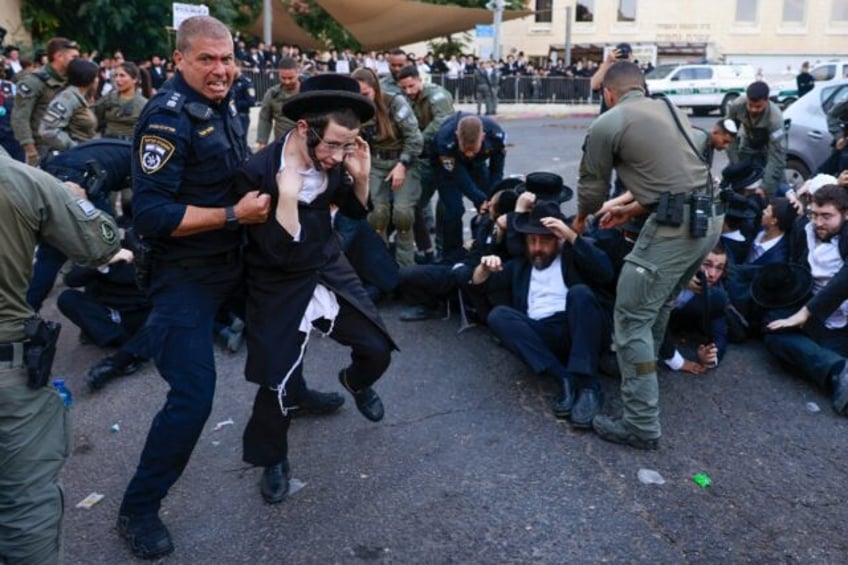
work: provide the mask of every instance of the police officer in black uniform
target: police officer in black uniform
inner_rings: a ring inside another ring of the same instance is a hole
[[[212,336],[216,311],[241,280],[240,225],[266,221],[270,207],[270,197],[251,190],[239,200],[232,189],[232,175],[248,154],[243,128],[229,93],[236,73],[231,32],[219,20],[206,16],[196,16],[184,20],[177,32],[174,59],[178,70],[172,80],[151,99],[139,119],[134,135],[132,164],[134,227],[152,249],[153,260],[148,292],[154,306],[147,323],[152,356],[159,371],[170,387],[165,405],[153,420],[136,472],[125,493],[119,510],[118,529],[135,556],[153,560],[174,550],[169,532],[158,516],[160,504],[185,467],[211,410],[216,380]]]
[[[505,133],[499,125],[490,118],[458,112],[443,123],[433,140],[430,153],[436,173],[439,198],[444,204],[443,241],[443,256],[448,259],[462,253],[462,218],[464,211],[462,196],[468,197],[479,211],[492,193],[492,188],[503,179],[505,156]]]
[[[51,157],[40,167],[60,180],[73,182],[85,188],[89,200],[99,209],[114,217],[115,213],[109,198],[110,193],[119,192],[129,185],[131,142],[113,139],[98,139],[84,143]],[[49,294],[54,285],[57,274],[68,258],[52,245],[46,243],[39,246],[29,288],[26,296],[28,302],[37,312]]]
[[[256,103],[254,80],[252,80],[239,65],[237,76],[233,84],[231,95],[240,119],[241,120],[245,138],[248,133],[250,122],[250,110]]]

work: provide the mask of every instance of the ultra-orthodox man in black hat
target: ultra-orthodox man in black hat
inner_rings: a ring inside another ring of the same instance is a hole
[[[243,460],[265,468],[259,488],[266,503],[281,503],[288,489],[290,474],[287,447],[287,432],[292,414],[303,394],[302,364],[310,332],[314,328],[351,348],[351,363],[338,374],[341,385],[352,394],[358,408],[365,417],[375,422],[383,419],[383,404],[372,386],[389,367],[391,351],[397,348],[342,250],[331,224],[331,205],[351,218],[364,218],[367,213],[370,149],[359,133],[360,126],[375,114],[372,102],[360,94],[357,81],[339,74],[322,74],[303,82],[300,93],[287,101],[282,111],[296,126],[251,158],[236,177],[237,192],[244,193],[257,189],[272,196],[271,215],[266,223],[250,227],[245,255],[247,270],[247,379],[259,385],[251,417],[244,432]]]

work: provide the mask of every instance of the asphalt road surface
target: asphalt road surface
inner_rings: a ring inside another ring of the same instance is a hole
[[[478,327],[457,334],[459,318],[412,323],[399,322],[401,303],[382,303],[382,315],[401,349],[377,387],[386,407],[386,419],[374,425],[358,413],[350,397],[339,413],[328,417],[295,419],[290,431],[290,459],[295,480],[306,484],[279,506],[264,505],[257,486],[261,471],[241,463],[241,436],[256,388],[243,379],[244,354],[217,353],[218,381],[215,406],[186,471],[164,502],[162,516],[173,536],[177,550],[163,562],[176,564],[287,563],[844,563],[847,550],[845,475],[848,421],[832,412],[827,395],[780,368],[757,342],[732,347],[719,368],[699,377],[663,371],[660,376],[663,435],[659,452],[643,452],[603,442],[591,432],[577,432],[551,415],[552,384],[537,378]],[[73,452],[64,470],[66,562],[76,564],[114,564],[134,561],[114,529],[120,497],[133,472],[151,419],[163,402],[167,387],[150,364],[93,395],[84,388],[85,371],[105,353],[78,341],[78,331],[66,319],[54,373],[65,378],[75,395]],[[504,120],[509,137],[508,174],[550,169],[574,185],[587,118]],[[335,375],[348,361],[347,349],[314,335],[305,361],[307,380],[313,388],[342,392]],[[603,376],[607,412],[620,411],[617,379]],[[636,476],[640,469],[656,470],[665,484],[643,484]],[[106,497],[88,510],[74,506],[93,491]],[[706,472],[713,485],[701,489],[691,477]],[[44,314],[60,319],[51,299]]]

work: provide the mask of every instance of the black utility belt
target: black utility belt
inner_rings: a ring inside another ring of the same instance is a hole
[[[170,267],[195,268],[230,265],[237,263],[239,258],[239,250],[232,250],[225,253],[199,257],[192,257],[180,259],[168,260],[158,260],[157,263],[163,266]]]
[[[18,342],[14,343],[4,343],[0,344],[0,362],[12,362],[15,358],[15,347],[20,348],[21,353],[27,348],[28,344],[25,342]]]
[[[709,226],[709,218],[718,216],[724,213],[722,206],[714,204],[711,196],[703,192],[698,191],[691,193],[676,193],[666,192],[662,194],[654,209],[655,221],[660,225],[674,227],[680,227],[688,217],[690,236],[694,238],[706,237]]]
[[[399,159],[402,153],[402,150],[388,150],[372,149],[372,155],[380,159],[387,160],[394,160]]]

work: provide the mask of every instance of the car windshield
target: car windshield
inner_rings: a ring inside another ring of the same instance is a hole
[[[832,107],[848,98],[848,84],[843,84],[839,85],[831,86],[823,89],[821,94],[822,108],[825,114],[829,113]]]
[[[659,65],[650,72],[646,74],[645,78],[648,80],[664,79],[673,71],[679,66],[677,65],[668,64],[664,65]]]

